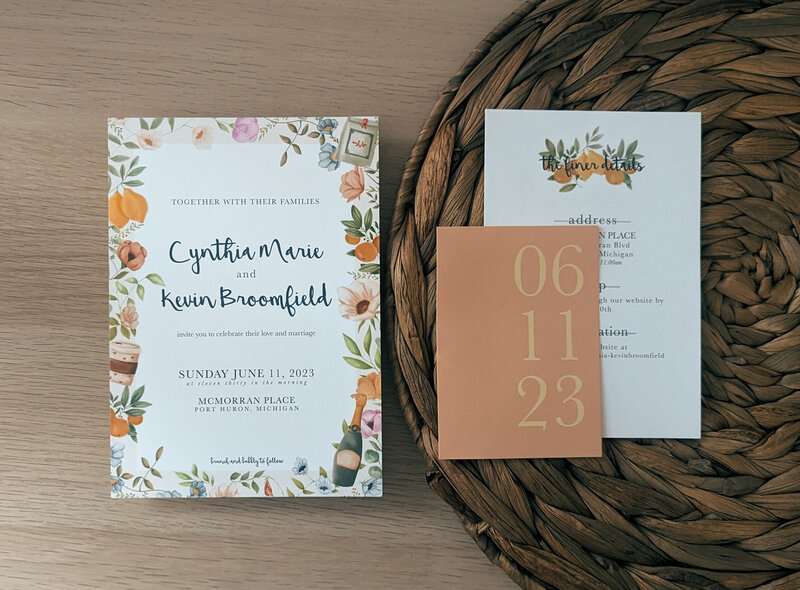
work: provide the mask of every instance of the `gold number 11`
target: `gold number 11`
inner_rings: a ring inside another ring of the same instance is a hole
[[[565,356],[561,357],[561,360],[579,360],[573,354],[573,343],[572,314],[571,309],[560,313],[565,318],[565,346],[566,352]],[[535,327],[534,310],[521,314],[527,318],[528,336],[528,356],[522,360],[542,360],[535,354]]]

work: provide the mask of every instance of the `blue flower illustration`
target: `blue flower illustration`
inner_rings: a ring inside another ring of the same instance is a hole
[[[334,119],[329,118],[321,119],[317,125],[317,129],[319,133],[323,134],[332,135],[333,131],[337,128],[339,122]]]
[[[207,491],[203,481],[193,481],[190,487],[190,497],[207,497]]]
[[[320,477],[317,481],[316,485],[319,492],[326,495],[331,493],[334,487],[332,482],[329,478],[325,477]]]
[[[362,491],[364,496],[372,496],[376,497],[382,495],[382,479],[370,478],[362,483]]]
[[[111,484],[111,490],[115,492],[122,492],[124,486],[124,482],[122,478],[112,474],[110,478]]]
[[[110,464],[112,468],[114,468],[121,464],[122,460],[124,456],[124,451],[125,445],[120,443],[116,442],[110,445],[111,455]]]
[[[158,491],[153,494],[153,498],[180,498],[181,496],[180,492],[176,490],[171,491]]]
[[[296,475],[303,475],[307,473],[308,469],[308,462],[306,458],[297,457],[292,468],[292,472]]]
[[[318,165],[323,168],[329,171],[334,171],[338,169],[341,163],[336,158],[336,148],[331,144],[326,144],[321,147]]]

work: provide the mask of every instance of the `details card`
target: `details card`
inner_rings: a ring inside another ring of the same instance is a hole
[[[485,181],[485,225],[600,225],[600,328],[603,388],[603,435],[607,437],[656,438],[700,438],[701,378],[700,315],[700,114],[572,111],[517,111],[491,110],[486,112]]]
[[[239,118],[146,118],[108,119],[108,207],[110,440],[111,497],[159,498],[317,496],[380,496],[382,492],[382,453],[378,124],[376,117],[247,117]]]
[[[601,456],[601,405],[598,324],[598,227],[439,227],[437,235],[437,380],[439,415],[439,455],[444,459],[591,457]]]

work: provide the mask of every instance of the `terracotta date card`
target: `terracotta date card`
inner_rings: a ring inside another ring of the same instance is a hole
[[[110,493],[112,498],[295,497],[382,496],[382,447],[378,119],[359,117],[126,118],[108,120],[108,198]]]
[[[439,420],[439,456],[448,459],[594,457],[601,455],[601,405],[598,294],[598,228],[594,226],[575,227],[439,227],[437,234],[437,377]]]

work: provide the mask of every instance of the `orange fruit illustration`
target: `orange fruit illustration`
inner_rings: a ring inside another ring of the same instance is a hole
[[[608,170],[605,175],[608,183],[614,185],[618,185],[623,183],[625,179],[625,172],[622,170]]]
[[[130,189],[126,188],[121,199],[120,204],[122,212],[129,218],[138,222],[144,222],[148,209],[147,201],[143,196]]]
[[[569,175],[567,174],[566,169],[562,167],[554,173],[553,178],[556,182],[560,184],[564,184],[568,183],[571,179]]]
[[[110,197],[108,202],[109,212],[109,221],[118,228],[124,227],[128,223],[129,218],[123,211],[121,207],[122,195],[117,191]]]
[[[373,239],[372,243],[377,251],[380,252],[380,240],[379,236],[377,236]]]
[[[352,236],[348,234],[345,234],[345,241],[349,244],[354,245],[359,243],[360,242],[360,238],[355,236]]]
[[[110,432],[112,436],[117,437],[122,437],[127,435],[129,430],[129,425],[126,419],[114,417],[111,421],[110,428]]]
[[[377,256],[378,252],[375,246],[370,242],[364,242],[355,248],[355,257],[359,260],[363,262],[370,262],[374,260]]]
[[[143,421],[143,416],[131,416],[126,420],[132,425],[136,426],[140,425]]]

